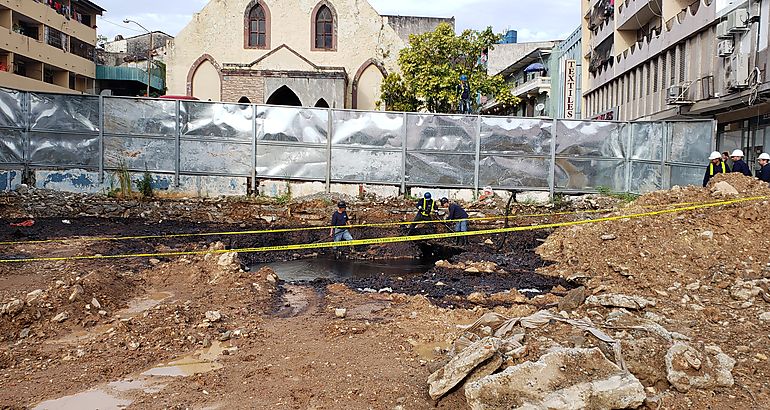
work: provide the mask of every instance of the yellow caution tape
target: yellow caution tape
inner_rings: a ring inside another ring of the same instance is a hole
[[[316,249],[344,246],[354,246],[384,244],[441,239],[465,236],[475,236],[555,228],[646,217],[669,214],[707,208],[734,204],[767,199],[767,196],[760,196],[700,204],[636,214],[621,215],[585,220],[565,222],[474,231],[450,233],[363,239],[341,242],[330,242],[269,246],[263,247],[220,250],[178,251],[173,252],[113,255],[92,255],[65,257],[51,257],[16,259],[0,259],[0,263],[45,262],[110,259],[154,257],[167,257],[210,254],[218,254],[234,252],[245,253],[251,253]]]
[[[330,226],[321,226],[319,227],[306,227],[240,231],[208,232],[150,235],[107,237],[78,237],[37,240],[0,242],[0,245],[15,245],[57,243],[79,240],[88,242],[165,239],[214,236],[257,235],[266,234],[329,230],[336,227]],[[415,225],[443,223],[452,223],[464,221],[473,222],[490,221],[504,219],[515,219],[535,217],[546,217],[585,214],[592,214],[613,212],[620,210],[617,208],[607,208],[603,209],[531,214],[472,218],[464,219],[444,220],[406,221],[365,224],[355,224],[346,226],[346,228],[376,228],[391,227],[416,224]],[[689,202],[685,203],[653,205],[642,206],[648,208],[670,206],[682,206],[713,203],[713,202]]]

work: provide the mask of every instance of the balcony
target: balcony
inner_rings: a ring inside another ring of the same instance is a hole
[[[50,6],[42,2],[26,0],[22,1],[16,0],[0,0],[0,8],[5,8],[13,10],[17,13],[24,15],[31,19],[57,29],[70,36],[78,38],[88,43],[95,44],[96,40],[96,31],[95,24],[87,25],[74,18],[67,19],[65,16],[52,10]]]
[[[520,97],[531,95],[537,95],[543,93],[550,93],[551,87],[551,77],[536,77],[515,88],[511,91],[515,96]]]
[[[617,20],[617,30],[638,30],[645,26],[649,21],[662,15],[662,5],[661,0],[625,0],[618,5]]]
[[[101,80],[128,81],[133,81],[147,85],[147,71],[137,67],[120,67],[106,66],[98,65],[96,71],[96,79]],[[151,88],[158,90],[165,90],[165,80],[154,74],[151,77]],[[153,68],[153,73],[155,73],[157,69]]]
[[[95,64],[92,62],[58,48],[45,43],[15,32],[9,32],[7,35],[2,33],[6,44],[3,48],[7,51],[17,54],[32,60],[44,63],[63,70],[70,71],[83,76],[91,78],[95,78]]]
[[[611,18],[604,20],[596,33],[592,32],[591,44],[596,47],[603,43],[612,36],[614,35],[615,27],[613,18]]]

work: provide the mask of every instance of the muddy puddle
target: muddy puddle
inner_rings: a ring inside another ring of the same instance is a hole
[[[216,360],[226,351],[234,348],[228,347],[217,341],[212,343],[210,347],[165,364],[160,364],[138,375],[132,376],[122,380],[114,381],[86,391],[56,399],[46,401],[31,407],[34,410],[75,410],[88,409],[111,410],[123,409],[131,405],[138,396],[145,394],[158,394],[166,387],[169,377],[185,377],[220,369],[224,366]]]
[[[267,264],[278,276],[282,280],[288,282],[307,282],[319,279],[332,280],[364,279],[375,277],[402,277],[418,275],[430,270],[435,264],[419,259],[365,260],[340,259],[336,260],[332,257],[276,262]],[[258,264],[250,267],[254,270],[257,270],[266,264]]]

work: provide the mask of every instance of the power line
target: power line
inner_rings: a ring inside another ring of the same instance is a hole
[[[132,31],[140,33],[144,33],[145,32],[128,26],[127,26],[113,22],[103,17],[102,16],[101,20],[108,23],[121,28]]]

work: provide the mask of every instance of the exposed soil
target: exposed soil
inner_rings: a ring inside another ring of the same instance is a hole
[[[461,409],[467,407],[462,386],[435,403],[427,394],[426,378],[449,361],[462,324],[470,324],[488,311],[519,318],[544,309],[571,319],[587,318],[620,342],[626,364],[647,389],[646,408],[770,408],[769,321],[759,319],[770,310],[755,281],[770,278],[768,200],[640,218],[545,230],[475,237],[463,248],[448,240],[358,247],[348,257],[361,259],[424,258],[435,265],[429,271],[414,275],[318,280],[307,283],[284,283],[261,264],[279,260],[312,259],[325,250],[235,254],[224,250],[328,240],[326,230],[255,235],[220,235],[91,242],[89,237],[154,235],[199,232],[222,232],[325,225],[336,198],[308,198],[284,205],[250,200],[208,201],[158,200],[127,205],[102,197],[64,197],[63,204],[29,203],[29,196],[14,194],[5,206],[0,200],[0,241],[63,240],[51,242],[2,245],[2,258],[165,252],[181,250],[209,251],[203,254],[168,258],[136,258],[0,264],[0,408],[28,408],[49,400],[90,391],[133,408]],[[716,345],[736,360],[733,386],[677,392],[668,382],[663,358],[670,342],[636,325],[652,321],[697,346]],[[736,175],[716,176],[709,188],[685,188],[646,195],[618,211],[619,215],[638,213],[676,203],[710,201],[729,198],[711,190],[722,179],[738,189],[740,197],[770,195],[768,187]],[[551,323],[546,327],[527,331],[526,349],[514,364],[537,359],[552,346],[599,346],[589,334],[562,323]],[[587,295],[628,294],[656,301],[656,305],[635,311],[581,303],[564,313],[556,307],[577,284],[585,285]],[[403,221],[412,216],[408,200],[351,200],[356,223]],[[601,216],[599,213],[518,218],[511,225],[542,224]],[[354,229],[356,239],[401,235],[404,227]],[[483,216],[504,214],[499,201],[468,207]],[[588,209],[603,208],[608,204],[589,200],[560,206]],[[548,213],[556,209],[514,206],[515,214]],[[502,226],[500,220],[472,226],[474,230]],[[32,227],[9,227],[30,217],[36,221]],[[152,375],[181,369],[176,377]],[[48,194],[33,192],[32,199],[48,198]]]
[[[152,394],[139,390],[119,393],[134,408],[274,408],[279,405],[294,408],[434,408],[423,384],[430,373],[445,360],[444,353],[457,323],[471,323],[479,310],[466,299],[474,291],[491,295],[481,305],[509,313],[533,311],[532,304],[544,306],[559,299],[549,291],[564,292],[566,281],[539,276],[533,271],[544,264],[533,250],[547,234],[542,232],[509,236],[501,253],[495,251],[502,237],[474,238],[468,247],[456,247],[451,241],[419,242],[357,248],[350,258],[447,258],[452,263],[490,260],[496,262],[496,272],[473,272],[438,266],[423,274],[390,279],[375,277],[338,284],[316,282],[308,285],[283,285],[268,269],[246,271],[242,268],[273,261],[316,257],[318,251],[239,254],[217,253],[221,250],[329,240],[325,230],[257,235],[224,235],[91,241],[90,237],[115,237],[204,232],[227,232],[325,223],[332,201],[313,200],[287,205],[293,216],[268,223],[263,219],[250,219],[262,205],[227,203],[230,223],[213,223],[192,206],[191,214],[201,215],[201,222],[180,218],[122,216],[106,218],[67,213],[64,205],[56,215],[48,209],[30,227],[10,227],[30,217],[24,201],[14,196],[14,204],[2,207],[0,214],[14,216],[0,223],[0,241],[20,241],[14,245],[4,245],[2,258],[129,254],[208,249],[213,253],[171,258],[135,258],[0,264],[0,302],[5,306],[19,300],[22,309],[0,315],[0,407],[24,407],[93,389],[99,394],[109,390],[106,383],[131,384],[147,378],[142,372],[194,353],[220,340],[227,353],[214,359],[224,367],[186,377],[153,379]],[[397,207],[369,207],[366,221],[358,213],[357,222],[399,221],[410,216]],[[355,229],[356,238],[400,235],[405,227]],[[461,393],[440,403],[438,408],[455,409],[465,405]],[[529,299],[515,290],[520,287],[550,295]],[[554,218],[524,218],[519,223],[546,222]],[[335,317],[335,308],[348,309],[344,318]],[[236,219],[234,209],[244,209],[243,219]],[[447,309],[439,306],[465,306],[470,309]],[[488,216],[502,211],[485,209]],[[518,211],[532,214],[532,206]],[[383,293],[368,292],[390,287]]]

